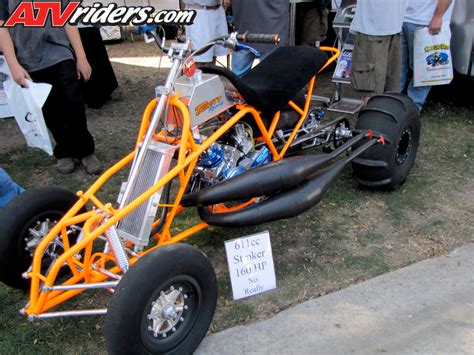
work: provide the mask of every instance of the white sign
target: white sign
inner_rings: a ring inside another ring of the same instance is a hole
[[[225,242],[225,246],[230,274],[234,300],[240,299],[258,294],[276,288],[276,281],[269,232],[264,232],[240,238],[231,240]]]

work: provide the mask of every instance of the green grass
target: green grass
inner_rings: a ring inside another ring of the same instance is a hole
[[[372,275],[377,275],[389,271],[391,267],[390,266],[385,259],[382,253],[378,252],[374,252],[367,256],[348,256],[345,260],[345,266],[349,269],[363,272],[364,273],[369,273]]]

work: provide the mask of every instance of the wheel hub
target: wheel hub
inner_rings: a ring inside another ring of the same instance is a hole
[[[411,150],[412,144],[412,133],[411,129],[407,128],[403,132],[397,146],[397,164],[400,165],[404,163],[408,157]]]
[[[188,296],[183,293],[182,286],[177,289],[172,286],[166,291],[161,291],[160,296],[152,304],[151,310],[147,317],[149,321],[148,331],[152,332],[154,337],[162,336],[164,338],[168,337],[168,333],[174,333],[184,319],[183,316],[183,312],[189,307],[184,303]]]
[[[34,227],[29,229],[28,234],[25,238],[25,249],[32,257],[34,252],[34,251],[44,237],[48,234],[50,230],[56,223],[56,221],[52,222],[48,219],[42,221],[38,221]],[[52,241],[44,253],[52,257],[56,256],[56,250],[58,246],[63,246],[58,237]]]

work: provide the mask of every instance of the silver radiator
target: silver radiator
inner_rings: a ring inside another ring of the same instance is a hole
[[[149,145],[144,158],[143,163],[139,169],[137,176],[128,196],[123,196],[119,197],[122,206],[126,206],[151,187],[170,170],[170,165],[176,146],[152,141]],[[162,192],[162,188],[147,200],[136,208],[117,224],[117,231],[120,237],[133,243],[138,246],[143,247],[148,244],[153,222],[155,219]]]

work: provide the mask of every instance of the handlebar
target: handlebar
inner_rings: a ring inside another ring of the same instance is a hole
[[[276,45],[279,44],[280,40],[280,36],[276,34],[259,34],[249,33],[248,31],[242,34],[237,34],[236,39],[241,42],[246,43],[253,43],[272,44]]]
[[[242,34],[232,33],[229,37],[229,35],[220,36],[212,40],[207,44],[191,53],[191,57],[202,54],[209,50],[214,44],[220,44],[229,49],[236,50],[243,48],[248,48],[248,46],[238,43],[256,43],[277,45],[280,41],[280,36],[276,34],[257,34],[246,32]],[[153,31],[146,31],[146,36],[152,37],[160,49],[166,53],[171,49],[165,45],[165,38]],[[258,58],[259,54],[256,50],[256,55]]]
[[[156,32],[148,30],[146,33],[147,36],[152,36],[154,39],[159,48],[165,53],[169,51],[169,47],[166,47],[165,44],[165,38],[160,37]]]

